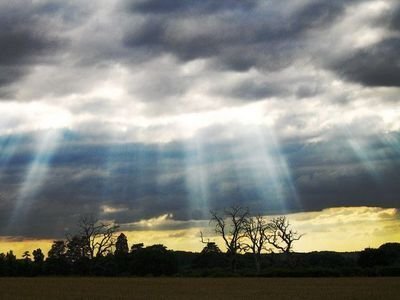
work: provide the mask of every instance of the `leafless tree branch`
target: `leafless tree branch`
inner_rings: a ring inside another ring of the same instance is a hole
[[[266,236],[268,243],[275,247],[277,249],[285,253],[289,253],[292,251],[294,242],[300,240],[303,234],[298,234],[298,232],[292,229],[289,222],[285,216],[280,216],[282,217],[273,218],[268,225],[268,231]]]
[[[232,267],[233,271],[235,271],[236,265],[236,255],[242,248],[241,244],[242,240],[245,236],[245,232],[244,228],[246,220],[249,214],[249,210],[239,206],[233,206],[228,209],[225,209],[223,214],[219,214],[219,213],[215,211],[211,211],[211,218],[210,222],[215,223],[215,232],[221,236],[225,244],[228,253],[231,257]]]
[[[119,226],[114,224],[108,224],[100,222],[95,218],[90,215],[88,216],[84,216],[80,219],[78,224],[79,230],[79,234],[84,240],[89,251],[90,258],[93,258],[97,256],[102,256],[112,251],[112,248],[115,244],[115,234]]]

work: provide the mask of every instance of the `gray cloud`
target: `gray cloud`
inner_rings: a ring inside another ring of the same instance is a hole
[[[215,90],[215,93],[235,98],[241,101],[254,101],[259,99],[263,99],[288,94],[289,89],[278,85],[271,82],[262,82],[252,79],[246,79],[239,82],[235,82],[227,87],[220,87]]]
[[[337,1],[330,3],[319,1],[311,1],[304,6],[291,11],[284,6],[272,1],[267,2],[263,7],[258,1],[239,2],[235,1],[223,1],[216,3],[208,1],[192,1],[191,5],[177,1],[147,1],[137,3],[132,6],[135,14],[142,13],[145,19],[143,23],[126,34],[124,41],[127,47],[148,49],[149,53],[165,52],[173,54],[185,62],[199,58],[211,58],[229,69],[244,71],[252,67],[258,68],[275,69],[284,68],[294,60],[297,52],[304,46],[303,42],[300,38],[310,30],[318,29],[331,23],[343,12],[346,2],[342,1]],[[169,17],[172,12],[174,17]]]
[[[216,11],[223,10],[234,10],[239,9],[239,10],[252,8],[255,7],[258,1],[256,0],[243,0],[245,1],[227,0],[218,1],[206,0],[202,1],[198,0],[191,0],[183,2],[182,1],[168,0],[164,1],[156,0],[152,0],[148,1],[142,1],[134,2],[130,4],[130,8],[134,11],[138,11],[142,13],[161,14],[178,13],[187,12],[196,14],[201,13],[212,13]]]
[[[400,87],[400,79],[398,75],[400,71],[400,57],[397,50],[400,48],[400,38],[390,38],[372,46],[358,51],[336,62],[334,66],[333,66],[337,73],[353,81],[355,81],[367,86],[375,86]]]
[[[398,74],[400,70],[400,58],[398,51],[400,44],[400,40],[398,36],[400,33],[400,5],[394,3],[388,10],[377,19],[370,22],[375,22],[374,26],[383,28],[396,34],[377,42],[357,50],[347,49],[348,53],[344,52],[341,57],[335,60],[330,66],[338,75],[347,79],[361,84],[365,86],[374,87],[399,87],[400,83]]]
[[[110,6],[105,14],[99,7],[78,4],[74,2],[63,4],[51,2],[21,8],[22,4],[6,6],[12,13],[7,13],[9,21],[4,21],[15,30],[5,29],[4,38],[15,38],[9,45],[18,50],[13,52],[13,57],[6,58],[6,51],[3,56],[13,66],[7,66],[8,70],[0,75],[0,81],[4,87],[2,93],[4,98],[11,93],[6,88],[28,72],[27,66],[38,64],[38,58],[44,59],[57,48],[64,59],[59,62],[53,60],[46,69],[33,73],[19,99],[25,99],[42,95],[59,96],[84,92],[113,76],[112,70],[116,66],[123,66],[131,77],[130,82],[124,82],[132,97],[146,103],[148,114],[160,113],[152,103],[165,102],[172,108],[170,104],[180,100],[195,83],[207,80],[207,72],[247,71],[253,68],[264,71],[263,77],[276,76],[270,71],[280,71],[300,61],[300,66],[311,59],[310,55],[318,42],[314,40],[313,34],[338,22],[348,6],[362,1],[342,1],[328,2],[316,0],[307,1],[302,5],[285,4],[277,1],[262,2],[253,0],[245,1],[159,1],[121,1],[122,5]],[[316,95],[316,91],[305,87],[283,91],[281,87],[266,87],[259,83],[243,82],[231,92],[233,98],[243,97],[249,101],[258,100],[272,95],[285,96],[289,93],[300,98]],[[199,74],[183,75],[179,69],[179,64],[198,59],[206,59],[206,67]],[[157,68],[157,61],[167,54],[179,59],[166,66],[161,63]],[[229,93],[215,81],[213,90]],[[61,38],[70,42],[60,45]],[[101,19],[96,18],[96,14],[103,14]],[[140,73],[140,67],[149,71]],[[59,67],[64,69],[60,74]],[[28,44],[22,46],[21,41]],[[50,83],[43,87],[44,82]]]
[[[38,59],[43,58],[53,52],[58,46],[60,42],[56,36],[50,30],[42,20],[38,10],[38,7],[32,4],[27,4],[21,1],[16,1],[12,3],[6,3],[0,4],[1,13],[0,14],[0,65],[1,69],[0,74],[0,86],[5,86],[16,81],[28,71],[28,67],[33,65],[38,62]]]
[[[388,4],[390,4],[390,9],[386,10],[384,14],[379,18],[378,19],[374,25],[388,28],[393,31],[399,31],[400,29],[400,4],[399,4],[395,1],[388,1]]]

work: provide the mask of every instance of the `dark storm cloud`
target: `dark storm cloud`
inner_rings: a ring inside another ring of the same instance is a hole
[[[271,1],[263,3],[259,1],[217,1],[189,1],[188,3],[180,1],[158,1],[152,0],[131,4],[133,16],[140,15],[145,18],[144,22],[133,30],[127,32],[124,39],[126,47],[146,49],[150,53],[170,53],[184,61],[188,61],[199,58],[211,58],[217,63],[232,70],[245,71],[252,67],[264,69],[278,69],[286,67],[295,59],[297,54],[305,46],[302,38],[309,30],[318,30],[334,21],[343,11],[348,1],[327,2],[323,1],[310,1],[304,6],[290,13],[284,4]]]
[[[369,46],[354,51],[349,49],[349,53],[343,53],[342,57],[338,59],[331,64],[331,68],[340,76],[344,78],[361,84],[365,86],[376,87],[400,87],[400,80],[398,75],[400,71],[400,56],[398,50],[400,46],[400,38],[397,37],[400,33],[400,4],[394,4],[390,9],[377,20],[375,26],[379,26],[395,33],[394,37],[386,38],[379,42]]]
[[[33,20],[26,20],[26,16],[20,15],[7,14],[1,17],[1,23],[0,42],[2,46],[0,53],[0,64],[5,65],[25,64],[31,62],[32,58],[42,54],[50,47],[52,46],[52,41],[32,27],[35,25]],[[31,22],[34,24],[29,24]]]
[[[353,81],[358,82],[366,86],[375,86],[400,87],[400,57],[399,53],[400,45],[400,38],[390,38],[370,47],[362,49],[335,63],[334,68],[338,74]]]
[[[50,32],[52,28],[47,28],[41,17],[42,17],[40,8],[31,3],[27,3],[22,1],[17,1],[13,2],[5,3],[0,4],[0,88],[16,81],[28,72],[28,67],[38,62],[38,58],[43,58],[53,52],[59,44],[58,38]]]
[[[196,13],[210,13],[221,10],[247,9],[253,7],[257,4],[258,0],[222,0],[218,1],[208,0],[191,0],[187,1],[165,0],[151,0],[147,1],[145,0],[131,3],[130,8],[134,11],[138,11],[144,13],[150,13],[155,14],[191,12]]]
[[[376,20],[374,25],[376,26],[385,27],[395,32],[396,32],[400,31],[400,5],[399,3],[391,2],[391,4],[390,8],[386,10],[384,14],[383,14]]]
[[[5,86],[16,81],[17,80],[23,75],[25,70],[23,67],[7,66],[1,66],[0,75],[0,98],[5,98],[9,96],[10,92],[3,88]]]
[[[399,189],[396,183],[400,178],[397,170],[400,164],[399,153],[389,145],[376,138],[369,140],[368,146],[362,148],[362,153],[351,147],[350,140],[336,138],[329,141],[309,145],[298,149],[289,156],[290,163],[296,183],[297,189],[305,211],[338,206],[368,206],[399,207],[400,203],[396,199]],[[400,137],[398,133],[389,135],[396,139]]]
[[[390,28],[394,30],[400,31],[400,4],[398,4],[391,10],[391,14],[389,18],[390,22]]]
[[[184,97],[193,85],[208,76],[199,74],[195,78],[181,74],[178,67],[180,63],[202,58],[208,59],[205,71],[246,71],[252,68],[260,70],[267,76],[270,71],[278,71],[290,66],[295,62],[309,59],[309,50],[319,43],[309,36],[339,21],[346,7],[362,1],[306,1],[304,5],[295,5],[278,1],[235,0],[213,1],[168,1],[153,0],[149,1],[122,1],[114,6],[107,7],[107,13],[100,20],[96,17],[99,7],[72,2],[64,3],[50,1],[36,4],[24,5],[22,1],[2,6],[0,22],[0,63],[2,67],[0,73],[0,92],[3,98],[11,98],[12,94],[8,87],[30,71],[31,67],[51,58],[55,50],[59,50],[65,59],[60,61],[52,60],[47,71],[36,74],[44,80],[33,81],[27,89],[33,97],[44,95],[49,96],[59,96],[85,92],[91,87],[96,86],[101,76],[111,76],[112,66],[121,64],[135,78],[127,89],[131,96],[141,99],[148,106],[144,109],[150,114],[161,111],[151,107],[153,103],[164,102],[168,104],[176,98]],[[224,90],[216,81],[214,90],[224,95],[251,101],[268,97],[293,95],[302,98],[316,94],[308,88],[289,89],[282,87],[274,87],[245,81],[230,91]],[[157,63],[167,53],[178,59],[166,66],[161,63],[159,67],[146,65],[147,61]],[[142,74],[137,74],[140,67],[147,70]],[[397,18],[394,14],[392,23],[396,24]],[[52,82],[42,87],[42,82]],[[64,72],[57,72],[60,67]]]
[[[13,98],[9,86],[31,71],[29,67],[43,63],[53,56],[55,50],[59,50],[65,59],[59,62],[53,61],[49,64],[53,69],[47,74],[31,87],[33,96],[42,95],[59,96],[82,92],[96,85],[100,75],[95,77],[96,72],[108,77],[112,66],[120,64],[135,76],[140,66],[148,70],[147,61],[155,61],[166,54],[178,58],[178,62],[171,62],[168,70],[160,75],[156,72],[164,69],[163,65],[143,74],[128,88],[130,94],[148,103],[162,102],[186,95],[191,86],[207,76],[194,78],[180,74],[177,67],[180,63],[202,58],[207,58],[207,71],[245,71],[254,68],[264,72],[264,76],[272,75],[268,71],[279,71],[299,61],[308,61],[313,50],[319,43],[313,34],[340,22],[346,8],[364,1],[325,1],[317,0],[305,1],[303,6],[279,1],[234,0],[212,1],[207,0],[175,1],[150,0],[146,1],[124,1],[109,9],[102,19],[97,19],[98,7],[71,2],[63,3],[50,1],[26,5],[21,1],[1,5],[0,22],[0,93],[3,98]],[[364,62],[382,55],[396,59],[394,51],[398,42],[389,41],[373,49],[345,56],[332,65],[337,72],[348,79],[375,85],[398,85],[391,74],[397,71],[395,64],[390,65],[385,59],[377,60],[376,65],[364,67]],[[304,87],[293,89],[273,87],[246,81],[229,91],[215,82],[215,90],[224,95],[251,101],[274,96],[286,96],[291,94],[299,98],[305,98],[315,95],[317,91]],[[393,29],[398,28],[398,9],[394,9],[385,25]],[[44,89],[39,83],[47,81],[52,82]],[[145,107],[151,113],[160,111]],[[61,67],[64,72],[56,72]],[[379,76],[380,81],[374,83]]]
[[[261,213],[278,213],[316,210],[336,206],[361,206],[398,207],[400,154],[381,139],[369,137],[364,156],[369,158],[367,165],[350,145],[345,137],[312,144],[304,144],[301,139],[281,143],[280,152],[287,161],[291,175],[288,179],[277,173],[270,175],[262,155],[257,154],[259,145],[251,135],[245,138],[243,143],[237,143],[237,138],[218,142],[205,132],[210,139],[203,144],[201,156],[194,146],[184,147],[179,142],[163,145],[121,144],[95,145],[69,138],[70,134],[65,134],[59,151],[54,154],[49,162],[49,171],[39,191],[32,197],[26,197],[25,203],[30,205],[28,210],[20,209],[18,214],[13,214],[14,204],[30,164],[36,158],[29,152],[16,153],[6,164],[2,164],[0,175],[0,188],[3,194],[0,207],[1,235],[19,235],[35,237],[61,237],[67,228],[72,228],[81,214],[90,213],[106,219],[113,219],[122,224],[172,214],[174,220],[207,219],[208,209],[219,209],[239,203]],[[294,199],[294,194],[288,193],[290,183],[294,186],[299,199]],[[279,161],[278,153],[269,151],[272,161]],[[202,200],[200,183],[207,191],[207,198]],[[386,137],[391,140],[399,140],[400,134],[396,133]],[[280,195],[275,190],[277,182],[285,193]],[[250,148],[254,152],[249,157],[247,152]],[[12,214],[16,218],[9,224]],[[24,145],[23,137],[19,142]],[[108,212],[105,207],[112,209]]]

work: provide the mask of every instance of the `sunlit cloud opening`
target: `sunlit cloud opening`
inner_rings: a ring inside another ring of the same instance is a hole
[[[53,129],[69,128],[72,121],[72,117],[70,113],[64,109],[59,107],[50,105],[40,102],[19,103],[13,102],[0,102],[0,114],[3,116],[0,122],[0,135],[12,134]]]

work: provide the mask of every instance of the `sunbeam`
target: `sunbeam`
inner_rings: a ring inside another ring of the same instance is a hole
[[[262,180],[265,182],[257,182],[257,187],[268,184],[269,180],[272,183],[273,193],[280,206],[276,210],[286,209],[289,207],[299,209],[301,209],[301,204],[289,169],[286,160],[280,148],[279,143],[271,128],[265,127],[261,130],[258,126],[251,129],[253,135],[255,135],[253,139],[256,151],[255,160],[252,162],[260,166],[267,176]],[[270,197],[266,196],[267,202]]]
[[[290,208],[301,208],[298,195],[285,158],[281,150],[277,140],[271,130],[265,127],[251,126],[247,126],[245,130],[236,134],[235,141],[231,147],[230,152],[231,162],[238,182],[237,183],[239,189],[243,195],[245,204],[259,207],[270,210],[270,212],[279,211],[286,211]]]
[[[400,155],[400,138],[399,134],[391,133],[387,133],[379,136],[380,141],[386,145],[389,145],[390,149],[399,155]]]
[[[62,134],[61,130],[48,130],[41,136],[37,138],[35,150],[35,157],[29,166],[17,195],[14,206],[14,208],[9,220],[9,226],[15,226],[15,222],[22,219],[23,215],[29,212],[36,200],[36,196],[44,182],[50,168],[50,162],[53,155],[56,150]]]
[[[350,129],[346,127],[345,132],[347,138],[347,142],[352,150],[366,170],[376,183],[379,183],[381,180],[376,166],[373,158],[369,154],[368,143],[361,137],[357,137],[353,135]]]
[[[210,194],[209,171],[208,169],[211,162],[207,162],[204,153],[204,145],[200,136],[190,139],[190,145],[185,144],[185,181],[192,212],[198,215],[207,216],[207,213],[210,208]],[[212,149],[208,150],[212,152]]]
[[[148,153],[146,150],[146,146],[127,143],[114,143],[107,146],[105,150],[105,157],[99,157],[105,175],[101,182],[102,189],[101,196],[97,199],[92,199],[100,203],[103,201],[107,202],[114,201],[119,204],[124,203],[128,206],[135,199],[142,200],[143,190],[145,190],[148,183],[145,182],[146,177],[144,174],[155,168],[151,165],[155,163],[154,159],[146,155],[149,155],[155,158],[155,153]],[[148,166],[145,168],[142,166]]]

